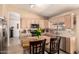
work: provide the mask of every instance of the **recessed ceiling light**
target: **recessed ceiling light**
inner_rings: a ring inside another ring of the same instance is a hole
[[[32,8],[34,8],[35,4],[29,6]]]
[[[42,4],[31,4],[30,6],[31,8],[38,7],[42,7],[44,5]]]

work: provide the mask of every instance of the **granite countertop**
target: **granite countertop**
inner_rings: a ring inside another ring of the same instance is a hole
[[[76,35],[75,36],[75,31],[67,30],[65,31],[58,32],[60,33],[56,36],[58,36],[69,37],[75,37]]]

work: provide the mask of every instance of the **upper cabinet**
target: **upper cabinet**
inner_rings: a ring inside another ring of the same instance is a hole
[[[65,15],[64,18],[64,23],[66,28],[71,28],[71,15]]]
[[[31,28],[31,24],[39,24],[40,27],[44,29],[45,27],[45,23],[47,22],[43,22],[46,20],[39,18],[28,18],[24,17],[26,18],[23,17],[21,21],[21,28],[24,29],[30,29]],[[48,25],[47,23],[46,25]]]
[[[75,18],[74,20],[74,14],[68,14],[59,16],[51,17],[53,18],[49,19],[50,23],[50,27],[51,27],[55,24],[63,24],[65,28],[69,29],[73,29],[74,27],[74,22]]]
[[[75,19],[74,17],[76,16],[73,14],[69,14],[64,16],[65,22],[64,20],[65,26],[66,28],[70,28],[73,29],[75,24],[74,25]]]

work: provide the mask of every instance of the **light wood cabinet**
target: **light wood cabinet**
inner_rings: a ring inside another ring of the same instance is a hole
[[[61,49],[66,52],[70,53],[74,53],[76,50],[76,41],[75,37],[69,37],[71,38],[63,37],[62,36],[61,43]]]
[[[70,54],[70,45],[71,41],[70,43],[70,38],[66,38],[66,52],[69,52]],[[73,51],[73,53],[74,53],[74,52]]]
[[[38,25],[42,28],[45,28],[45,25],[46,21],[45,23],[43,19],[37,19],[39,18],[33,19],[29,19],[23,18],[21,21],[21,28],[23,29],[27,29],[25,28],[30,29],[32,23],[33,24],[40,24]],[[48,25],[47,23],[46,25]]]
[[[71,15],[65,15],[64,18],[65,19],[64,22],[66,28],[71,28]]]
[[[74,27],[74,22],[75,18],[74,20],[74,14],[68,14],[64,15],[53,17],[50,19],[50,26],[51,28],[51,23],[53,27],[53,24],[62,23],[64,23],[65,28],[68,29],[73,29]]]

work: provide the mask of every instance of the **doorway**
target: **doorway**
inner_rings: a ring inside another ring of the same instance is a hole
[[[20,14],[19,14],[15,12],[10,12],[9,17],[10,21],[9,22],[9,26],[10,38],[19,38],[20,34]]]

